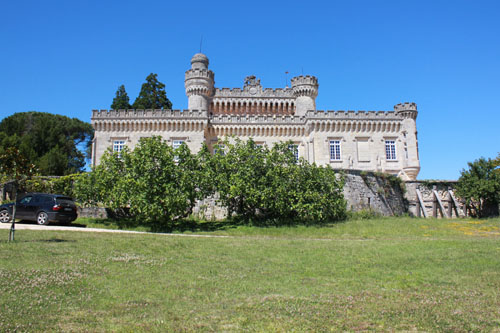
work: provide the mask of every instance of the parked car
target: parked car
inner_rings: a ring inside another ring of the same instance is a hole
[[[77,218],[77,208],[72,198],[67,196],[54,194],[36,193],[28,193],[19,198],[16,204],[16,219],[32,221],[36,221],[40,225],[46,225],[50,222],[57,222],[70,223]],[[0,205],[0,222],[5,223],[9,222],[13,213],[14,203],[8,203],[6,204]]]

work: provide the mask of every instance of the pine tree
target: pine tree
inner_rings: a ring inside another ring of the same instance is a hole
[[[115,110],[124,109],[129,109],[132,107],[131,106],[129,102],[129,98],[125,89],[125,85],[121,85],[116,92],[116,95],[111,105],[111,109]]]
[[[146,78],[146,82],[142,86],[139,95],[133,104],[133,109],[172,109],[172,104],[166,95],[165,88],[165,84],[159,82],[157,78],[157,74],[152,73]]]

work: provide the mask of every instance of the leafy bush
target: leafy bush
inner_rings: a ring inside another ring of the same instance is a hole
[[[100,164],[89,173],[78,176],[73,187],[75,198],[85,205],[95,205],[99,203],[119,214],[130,213],[136,220],[150,225],[155,228],[172,225],[172,221],[186,217],[191,213],[196,202],[218,192],[222,204],[228,208],[230,216],[235,216],[248,221],[261,221],[265,219],[289,223],[291,221],[313,221],[317,223],[342,219],[346,217],[346,203],[343,197],[343,177],[332,169],[308,164],[305,160],[296,161],[294,154],[289,148],[290,143],[280,143],[270,149],[266,146],[258,146],[252,139],[245,142],[237,139],[234,145],[225,140],[216,154],[211,154],[204,145],[198,154],[191,154],[186,144],[175,150],[159,137],[142,139],[133,151],[125,149],[118,154],[108,151],[103,157]]]
[[[130,214],[143,223],[150,224],[154,222],[166,224],[175,219],[189,215],[196,201],[208,195],[210,191],[199,185],[208,183],[202,179],[204,175],[203,167],[206,157],[206,148],[202,149],[199,155],[192,155],[187,145],[181,145],[180,149],[175,150],[166,142],[159,137],[142,138],[136,148],[132,151],[125,148],[119,154],[109,151],[104,154],[99,165],[94,168],[90,173],[80,176],[75,183],[75,198],[87,205],[93,205],[100,203],[106,207],[111,208],[118,216]]]
[[[469,170],[461,170],[461,175],[458,181],[456,189],[456,193],[460,198],[465,199],[467,205],[473,208],[477,217],[484,217],[492,215],[498,215],[498,207],[500,200],[500,173],[496,172],[495,160],[481,158],[473,162],[468,162]]]
[[[266,146],[257,146],[253,140],[243,141],[236,139],[234,144],[224,141],[225,153],[214,154],[213,161],[215,188],[220,195],[220,202],[227,207],[230,215],[236,214],[249,220],[264,219],[296,220],[322,222],[343,219],[346,213],[346,203],[343,197],[343,178],[328,167],[324,168],[309,164],[303,160],[296,161],[294,153],[289,149],[291,142],[276,144],[271,150]]]
[[[73,197],[74,195],[73,184],[78,177],[80,177],[80,174],[72,174],[67,176],[55,177],[47,177],[39,176],[25,181],[25,182],[22,186],[22,190],[25,192],[37,192],[58,194],[62,194]]]

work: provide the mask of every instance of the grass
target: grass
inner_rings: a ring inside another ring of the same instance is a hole
[[[177,232],[231,236],[226,238],[201,238],[143,234],[113,234],[58,231],[39,231],[17,230],[15,243],[7,243],[8,230],[0,230],[0,276],[3,286],[0,290],[0,331],[249,331],[410,330],[437,331],[500,331],[500,219],[480,220],[431,220],[404,218],[383,218],[367,220],[355,220],[323,227],[316,226],[274,227],[261,228],[222,223],[212,227],[201,225]]]

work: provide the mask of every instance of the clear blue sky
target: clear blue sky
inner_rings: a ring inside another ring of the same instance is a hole
[[[284,87],[286,71],[290,71],[289,77],[303,73],[317,76],[320,84],[316,108],[331,110],[391,110],[395,104],[407,101],[417,102],[419,113],[417,121],[421,164],[419,179],[457,179],[467,162],[482,157],[495,157],[500,150],[500,1],[293,1],[17,1],[2,1],[1,10],[0,94],[1,98],[0,120],[16,112],[32,110],[61,114],[90,122],[91,109],[108,109],[118,86],[124,83],[132,103],[148,73],[154,72],[166,85],[167,95],[177,110],[188,107],[184,89],[184,73],[193,54],[199,51],[200,38],[203,34],[203,52],[209,57],[217,87],[241,87],[245,76],[253,74],[260,78],[264,87]]]

